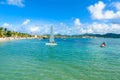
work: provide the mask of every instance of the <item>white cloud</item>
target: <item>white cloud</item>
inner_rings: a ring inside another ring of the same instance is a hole
[[[23,0],[7,0],[7,3],[10,5],[14,5],[20,7],[24,7]]]
[[[82,23],[81,23],[79,18],[77,18],[74,20],[74,24],[70,26],[66,27],[66,31],[64,32],[66,32],[70,35],[71,34],[80,34],[81,33]]]
[[[109,25],[111,26],[109,31],[112,33],[116,33],[120,34],[120,25],[118,24],[113,24]]]
[[[102,23],[97,23],[96,22],[92,23],[92,24],[87,26],[86,32],[89,33],[102,34],[109,33],[109,28],[110,28],[108,24]]]
[[[115,33],[120,34],[120,25],[119,24],[115,24],[109,23],[111,24],[101,23],[93,22],[93,23],[88,25],[87,27],[86,25],[86,29],[82,30],[86,33],[90,33],[97,34],[102,34],[111,33]]]
[[[2,0],[1,4],[5,4],[12,5],[20,7],[24,7],[26,5],[23,4],[24,0],[6,0],[5,2],[3,1]]]
[[[32,32],[36,32],[39,31],[40,27],[39,29],[39,26],[33,26],[35,27],[30,27],[30,31]]]
[[[105,4],[103,2],[99,1],[97,4],[89,6],[88,9],[92,15],[92,18],[97,19],[101,19],[103,17],[102,12],[102,11],[105,7]]]
[[[79,19],[77,17],[74,22],[74,25],[77,26],[81,26],[81,23]]]
[[[8,28],[7,29],[12,31],[16,31],[15,27],[11,24],[5,22],[5,23],[2,24],[3,29],[4,28]]]
[[[12,25],[8,23],[4,23],[2,26],[6,28],[8,28],[12,26]]]
[[[31,20],[27,19],[21,24],[23,25],[27,25],[30,21]]]
[[[120,11],[120,2],[114,2],[112,3],[115,8],[116,6],[116,9]]]
[[[57,34],[64,34],[62,35],[66,34],[69,35],[78,34],[82,34],[89,33],[98,34],[113,33],[119,33],[120,35],[120,24],[116,24],[108,23],[110,24],[106,23],[94,22],[89,24],[85,24],[81,23],[83,25],[77,26],[75,26],[75,20],[74,20],[72,25],[68,25],[62,22],[60,23],[52,23],[52,25],[54,28],[54,33]],[[38,23],[34,22],[33,23],[29,23],[29,25],[27,25],[24,27],[25,26],[20,26],[18,22],[17,26],[16,24],[12,24],[12,25],[8,23],[1,24],[3,25],[1,26],[8,28],[10,30],[14,30],[26,33],[35,34],[39,34],[37,35],[42,34],[49,34],[50,32],[50,28],[51,24],[50,26],[51,23],[48,24],[44,22],[45,23],[37,22]]]
[[[83,34],[88,33],[99,34],[114,33],[120,33],[120,25],[119,24],[115,24],[109,23],[111,24],[103,23],[94,22],[89,24],[84,24],[80,23],[83,24],[79,27],[80,26],[75,26],[74,24],[70,26],[66,25],[65,23],[53,24],[52,24],[54,28],[54,33],[57,34],[66,34],[70,35],[77,34]],[[49,34],[50,30],[50,27],[48,23],[48,25],[44,24],[42,25],[44,26],[39,26],[39,34],[42,34],[40,33],[45,34]]]
[[[120,33],[120,25],[119,24],[115,24],[109,23],[110,24],[104,23],[94,22],[89,24],[84,24],[80,23],[82,24],[80,27],[76,26],[72,25],[74,26],[62,26],[64,28],[61,28],[61,29],[57,27],[55,27],[59,29],[57,29],[56,29],[58,33],[62,34],[60,33],[62,33],[70,35],[75,34],[83,34],[88,33],[99,34],[114,33]],[[61,24],[63,25],[63,23]]]
[[[117,19],[120,18],[120,10],[118,9],[119,8],[119,4],[116,5],[117,11],[115,12],[113,10],[105,10],[106,7],[106,4],[104,4],[102,1],[99,1],[98,3],[95,4],[88,7],[88,9],[90,11],[91,14],[93,19],[98,19],[98,20],[101,20],[101,19]],[[117,7],[118,7],[118,8]]]

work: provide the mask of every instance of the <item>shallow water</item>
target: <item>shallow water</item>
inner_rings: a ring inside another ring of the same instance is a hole
[[[120,39],[104,38],[86,39],[88,38],[82,39],[58,39],[54,40],[59,44],[56,46],[46,46],[45,43],[49,41],[47,39],[43,40],[36,39],[26,40],[19,40],[2,43],[0,43],[0,80],[120,80]],[[106,42],[107,46],[105,48],[101,48],[99,47],[102,42]]]

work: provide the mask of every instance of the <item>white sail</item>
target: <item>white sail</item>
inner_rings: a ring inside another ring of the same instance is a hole
[[[54,38],[53,27],[51,25],[50,32],[50,36],[49,43],[46,43],[46,45],[57,45],[57,43],[55,43]]]
[[[50,34],[50,40],[49,38],[50,43],[54,43],[54,36],[53,31],[53,27],[51,25]]]

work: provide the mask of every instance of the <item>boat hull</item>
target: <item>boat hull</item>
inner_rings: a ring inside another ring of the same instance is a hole
[[[46,45],[54,46],[58,44],[56,43],[46,43]]]

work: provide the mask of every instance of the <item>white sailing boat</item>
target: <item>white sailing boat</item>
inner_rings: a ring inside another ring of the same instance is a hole
[[[52,25],[50,31],[50,36],[49,43],[46,43],[46,45],[57,45],[57,43],[55,43],[54,38],[53,29]]]

